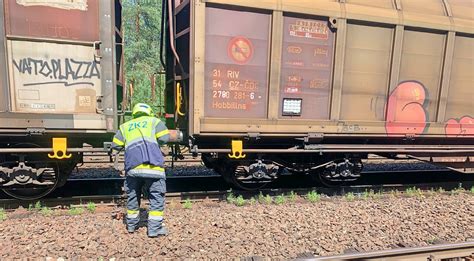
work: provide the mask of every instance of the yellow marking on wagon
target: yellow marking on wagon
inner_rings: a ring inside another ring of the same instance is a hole
[[[67,138],[53,138],[53,154],[48,154],[48,157],[54,159],[68,159],[72,157],[72,154],[67,154]]]
[[[232,150],[231,154],[228,154],[229,158],[236,159],[242,159],[246,157],[245,153],[244,155],[243,152],[243,142],[240,140],[232,140]]]

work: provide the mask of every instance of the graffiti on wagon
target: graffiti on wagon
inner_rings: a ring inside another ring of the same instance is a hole
[[[94,61],[82,61],[71,58],[57,59],[50,59],[46,60],[27,57],[28,58],[14,59],[13,62],[14,67],[19,73],[34,76],[38,81],[26,83],[23,83],[23,86],[46,85],[51,84],[64,84],[64,86],[83,85],[87,85],[94,86],[94,81],[91,79],[100,79],[100,72],[99,65]]]

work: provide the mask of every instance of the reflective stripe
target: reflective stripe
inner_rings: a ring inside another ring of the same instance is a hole
[[[149,220],[155,220],[159,221],[163,220],[163,217],[161,216],[149,216]]]
[[[139,137],[132,140],[128,141],[127,140],[126,148],[130,147],[134,145],[138,145],[144,142],[157,143],[156,139],[155,138],[143,137]]]
[[[146,168],[137,169],[135,168],[133,169],[128,171],[127,174],[128,175],[132,177],[160,178],[164,178],[166,177],[164,169],[162,170],[158,170]]]
[[[158,138],[159,138],[165,135],[169,134],[169,130],[168,129],[164,129],[166,130],[161,131],[157,133],[156,133],[155,137]]]
[[[159,221],[163,220],[163,211],[151,210],[153,211],[149,211],[149,220],[155,220]]]
[[[117,145],[121,146],[125,145],[125,143],[117,138],[115,136],[113,139],[113,143],[117,144]]]
[[[134,170],[143,169],[158,171],[164,172],[166,170],[162,167],[149,165],[150,164],[141,164],[134,168]]]
[[[127,210],[127,218],[130,218],[135,219],[133,218],[138,218],[139,214],[139,210]]]
[[[159,211],[153,210],[154,211],[149,211],[149,216],[161,216],[159,217],[163,216],[164,211],[163,213],[163,211]]]

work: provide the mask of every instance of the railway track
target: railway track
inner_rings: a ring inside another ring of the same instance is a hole
[[[435,245],[423,247],[408,248],[404,248],[362,253],[354,253],[341,255],[312,258],[302,258],[296,260],[334,261],[332,260],[405,260],[409,261],[424,260],[436,260],[440,261],[449,260],[465,260],[467,261],[474,260],[474,241],[467,241],[469,242]]]
[[[454,177],[451,181],[445,173],[439,171],[409,172],[398,172],[382,175],[378,172],[366,173],[375,176],[354,184],[334,187],[317,187],[313,185],[311,178],[304,176],[297,178],[293,176],[284,176],[278,181],[259,191],[250,191],[232,190],[226,182],[219,176],[184,176],[168,177],[167,182],[168,192],[166,197],[170,200],[181,201],[189,199],[193,201],[212,200],[224,200],[229,193],[249,198],[257,196],[261,193],[265,195],[276,196],[293,192],[303,197],[309,192],[313,191],[330,196],[340,196],[351,192],[354,196],[373,195],[382,195],[396,192],[402,194],[415,188],[425,192],[438,190],[449,191],[461,188],[467,190],[474,186],[474,177],[464,174],[464,179],[460,181],[459,177]],[[126,198],[123,192],[123,178],[113,178],[111,179],[85,179],[69,180],[67,184],[54,192],[46,198],[40,199],[43,205],[51,207],[57,207],[86,204],[92,202],[99,204],[121,205]],[[0,208],[9,209],[14,209],[20,206],[26,207],[38,201],[22,201],[0,197]]]

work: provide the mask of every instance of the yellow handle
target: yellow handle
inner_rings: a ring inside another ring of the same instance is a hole
[[[181,86],[179,82],[177,84],[176,104],[176,113],[181,116],[185,116],[185,113],[181,112],[181,102],[182,98],[181,93]]]

